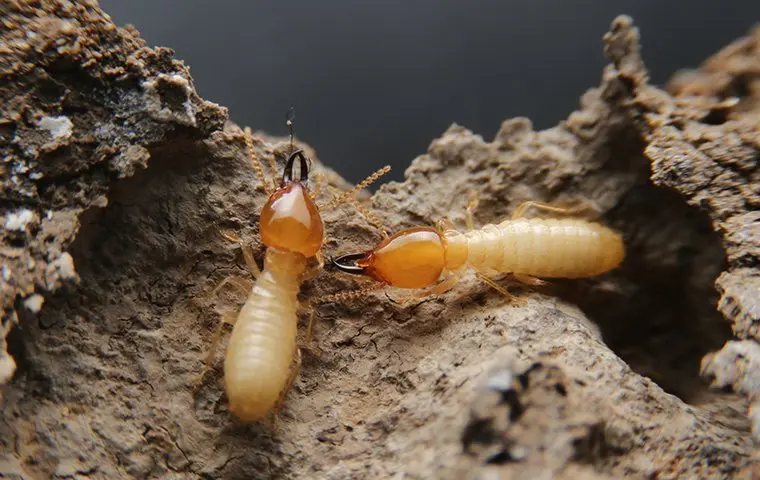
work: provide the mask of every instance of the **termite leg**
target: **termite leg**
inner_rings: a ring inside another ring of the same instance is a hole
[[[306,332],[306,337],[304,345],[299,345],[299,350],[307,350],[312,355],[316,357],[321,357],[322,353],[321,349],[313,345],[313,329],[316,322],[315,318],[316,318],[314,307],[310,306],[311,310],[309,313],[309,320]]]
[[[324,255],[321,249],[316,253],[315,257],[318,263],[317,268],[320,270],[324,269],[325,261]]]
[[[587,202],[582,202],[578,205],[573,207],[559,207],[545,202],[533,201],[529,200],[522,203],[516,208],[512,215],[512,219],[524,217],[526,210],[532,207],[541,210],[561,215],[572,216],[577,216],[585,212],[587,214],[592,214],[597,217],[599,213],[591,203]]]
[[[273,415],[272,420],[272,427],[274,431],[277,431],[277,418],[284,405],[286,397],[294,384],[300,371],[302,363],[302,351],[297,347],[294,360],[290,368],[288,378],[284,388],[280,393],[277,401],[272,411]]]
[[[467,230],[470,231],[474,230],[475,226],[474,217],[474,213],[479,204],[479,193],[475,190],[470,190],[468,193],[468,200],[465,209],[465,222]],[[444,218],[437,221],[435,225],[437,231],[441,234],[448,230],[456,230],[456,226],[449,218]]]
[[[476,276],[482,281],[503,295],[507,298],[509,302],[515,302],[519,299],[514,295],[512,294],[505,288],[487,275],[481,272],[476,272]]]
[[[444,294],[449,291],[455,286],[459,279],[459,275],[455,274],[451,274],[442,281],[421,290],[413,290],[399,295],[392,298],[389,294],[388,297],[393,303],[402,303],[411,298],[417,299],[431,296]]]
[[[309,311],[309,321],[306,333],[306,344],[298,347],[309,351],[313,355],[317,357],[321,356],[321,352],[318,347],[313,347],[313,329],[315,321],[315,309],[311,301],[306,307]],[[301,281],[305,281],[314,277],[324,268],[324,255],[320,249],[315,256],[318,265],[313,266],[301,275]]]
[[[466,216],[465,218],[468,231],[474,230],[474,212],[477,208],[479,203],[479,194],[474,190],[470,190],[468,194],[468,201],[466,207]]]
[[[414,297],[421,298],[429,296],[438,295],[444,294],[454,288],[457,283],[459,279],[459,276],[455,274],[451,274],[442,281],[432,286],[421,291],[416,291],[412,294]]]
[[[233,285],[244,293],[246,293],[251,289],[251,285],[250,280],[246,279],[246,278],[234,275],[231,275],[226,277],[215,286],[205,297],[206,300],[213,298],[221,288],[228,284]]]
[[[306,340],[305,347],[308,349],[312,349],[313,337],[313,328],[315,321],[315,317],[314,310],[311,310],[309,316],[309,321],[306,334]]]
[[[241,246],[242,253],[247,266],[249,271],[254,279],[258,279],[261,275],[261,271],[255,259],[252,247],[250,245]]]
[[[324,268],[325,261],[324,260],[324,255],[320,249],[315,256],[317,264],[310,267],[300,275],[300,281],[303,282],[309,280],[319,274]]]
[[[297,345],[300,350],[305,350],[315,357],[320,357],[322,354],[322,350],[313,344],[313,334],[314,326],[316,323],[316,316],[315,312],[316,310],[312,302],[310,302],[300,307],[302,311],[308,311],[309,317],[305,336],[305,340],[303,344],[299,344]]]
[[[223,328],[225,324],[234,325],[237,319],[237,315],[232,312],[225,312],[222,316],[214,332],[209,350],[206,357],[203,370],[199,375],[195,383],[196,389],[200,387],[206,374],[210,368],[217,351]]]
[[[512,277],[519,282],[525,285],[534,287],[547,285],[548,282],[539,278],[528,275],[520,274],[512,274]]]
[[[456,226],[449,218],[444,218],[436,221],[435,226],[439,234],[442,234],[448,230],[455,230]]]
[[[241,239],[237,234],[229,230],[224,229],[220,229],[219,234],[226,240],[232,243],[240,244],[242,240]]]
[[[242,240],[237,234],[231,231],[222,229],[220,232],[221,236],[232,243],[238,244],[242,250],[243,256],[249,271],[255,280],[261,275],[261,270],[257,264],[254,256],[253,249],[250,245],[243,245]]]

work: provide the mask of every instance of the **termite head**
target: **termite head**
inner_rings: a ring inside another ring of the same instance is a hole
[[[343,255],[332,260],[333,265],[342,272],[368,276],[376,280],[397,288],[422,288],[432,284],[440,277],[445,265],[445,249],[439,233],[434,228],[416,227],[398,233],[382,242],[374,249],[366,252]]]
[[[302,150],[297,150],[291,154],[287,161],[280,186],[271,194],[261,213],[260,220],[260,232],[263,243],[268,247],[291,252],[300,253],[306,257],[311,257],[317,254],[322,246],[324,231],[323,223],[316,205],[310,196],[307,184],[309,171],[309,162]],[[294,177],[294,163],[299,159],[300,175],[298,181]]]

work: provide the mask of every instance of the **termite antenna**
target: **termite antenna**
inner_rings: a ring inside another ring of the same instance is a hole
[[[329,203],[319,209],[325,211],[335,207],[340,204],[345,202],[362,190],[366,188],[384,175],[391,171],[391,167],[387,165],[372,174],[360,183],[351,189],[332,199]]]
[[[367,221],[379,231],[384,238],[388,237],[387,231],[381,221],[364,206],[353,195],[346,198],[345,202],[351,205],[364,216]],[[334,199],[340,196],[344,193],[334,187],[328,185],[327,187]]]
[[[267,181],[262,165],[257,156],[254,147],[254,142],[252,133],[250,127],[245,127],[244,132],[244,139],[246,147],[250,160],[255,171],[267,194],[271,194],[271,188]]]
[[[373,291],[377,290],[384,287],[384,284],[380,283],[375,283],[370,285],[364,286],[356,290],[353,290],[326,295],[312,299],[310,303],[312,306],[321,304],[332,303],[341,303],[349,300],[353,300],[365,296]]]
[[[293,106],[290,106],[286,113],[286,124],[289,128],[290,142],[290,151],[291,155],[293,154],[295,149],[294,146],[294,129],[293,127],[295,119],[295,110]]]

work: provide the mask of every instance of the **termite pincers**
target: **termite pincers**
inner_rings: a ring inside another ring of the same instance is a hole
[[[507,296],[508,292],[491,278],[490,274],[511,274],[519,281],[530,284],[540,283],[540,278],[577,278],[597,276],[615,268],[623,261],[625,250],[622,235],[598,223],[578,218],[526,218],[523,213],[531,207],[558,214],[570,215],[576,210],[533,201],[523,202],[514,212],[511,218],[495,225],[490,224],[478,229],[473,228],[472,213],[475,204],[471,201],[467,211],[468,232],[461,233],[447,222],[439,222],[436,228],[416,227],[404,230],[384,240],[372,250],[348,254],[332,259],[332,264],[342,272],[367,276],[389,286],[408,289],[432,287],[428,293],[440,293],[452,287],[458,276],[454,275],[439,282],[446,272],[457,272],[468,266],[475,269],[481,279]]]
[[[292,150],[292,122],[289,118],[288,125],[291,129],[291,153],[287,159],[282,177],[277,188],[272,189],[263,178],[263,168],[255,154],[250,128],[245,130],[246,146],[255,170],[261,179],[269,196],[261,212],[259,221],[261,241],[266,247],[263,271],[258,268],[251,246],[242,246],[243,256],[255,282],[249,291],[247,300],[238,314],[225,316],[215,332],[201,379],[208,369],[216,351],[224,322],[234,324],[224,360],[224,381],[230,412],[246,423],[258,421],[271,411],[278,412],[300,369],[301,351],[297,344],[298,294],[301,282],[317,273],[323,266],[321,251],[324,239],[324,228],[318,207],[308,186],[310,163],[302,150]],[[331,208],[343,202],[359,205],[353,196],[388,171],[391,167],[384,167],[350,190],[337,195],[322,209]],[[213,290],[212,295],[224,284],[231,283],[248,288],[238,277],[227,277]],[[307,349],[310,344],[313,318],[313,311],[307,332]],[[237,235],[226,233],[228,240],[239,242]],[[295,175],[296,161],[299,168],[299,175]],[[316,265],[309,267],[309,262],[316,259]]]

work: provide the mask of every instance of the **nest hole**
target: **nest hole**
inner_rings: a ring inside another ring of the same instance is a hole
[[[716,309],[718,294],[714,286],[715,278],[726,268],[727,262],[720,236],[712,229],[710,220],[706,213],[688,205],[678,192],[651,184],[649,160],[643,155],[644,144],[639,135],[629,129],[610,143],[611,158],[624,159],[610,162],[610,176],[633,172],[635,181],[616,207],[608,213],[606,220],[625,235],[627,254],[621,268],[602,278],[583,282],[567,282],[562,284],[563,296],[574,302],[600,327],[605,342],[638,373],[650,378],[668,392],[687,402],[697,401],[708,386],[699,375],[700,362],[704,355],[721,347],[731,336],[729,325]]]

